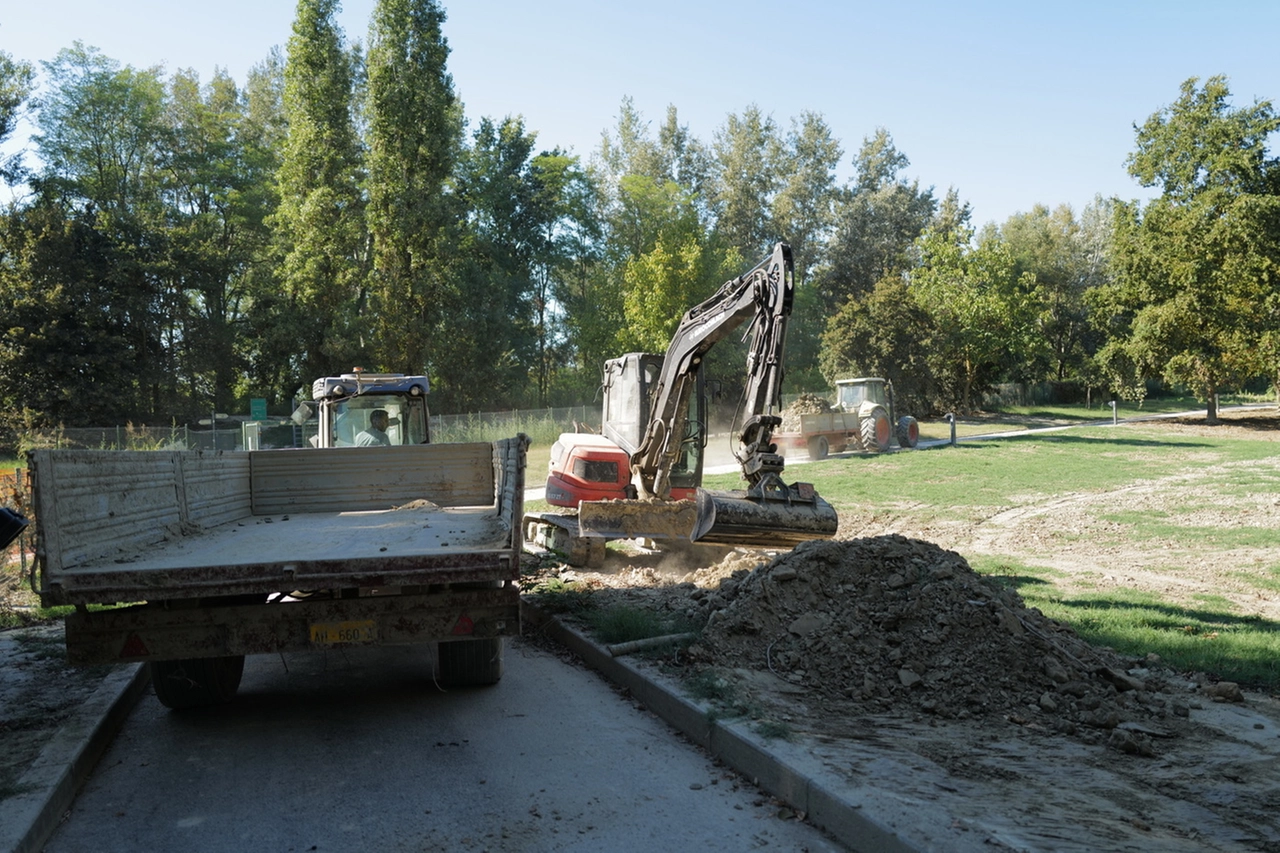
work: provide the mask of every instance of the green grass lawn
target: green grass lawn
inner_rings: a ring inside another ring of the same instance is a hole
[[[922,529],[949,523],[975,523],[1012,507],[1041,504],[1058,496],[1102,494],[1195,471],[1196,487],[1158,511],[1125,506],[1097,510],[1094,518],[1105,523],[1106,532],[1090,532],[1089,544],[1150,547],[1152,566],[1167,573],[1194,572],[1196,554],[1227,550],[1244,555],[1229,577],[1267,601],[1280,593],[1280,530],[1238,518],[1231,524],[1213,524],[1213,514],[1220,503],[1280,502],[1280,466],[1269,464],[1280,455],[1280,442],[1214,435],[1200,436],[1162,431],[1158,424],[1116,427],[1087,425],[1110,417],[1110,408],[1086,410],[1082,407],[1026,408],[960,421],[960,436],[1016,429],[1034,422],[1079,424],[1068,430],[972,442],[925,451],[841,457],[788,468],[787,480],[808,480],[841,512],[903,519],[907,528]],[[1089,640],[1138,657],[1152,652],[1179,669],[1208,672],[1250,685],[1280,690],[1280,624],[1244,611],[1229,596],[1205,593],[1189,601],[1067,575],[1022,554],[978,554],[969,559],[974,569],[1016,588],[1028,604],[1069,625]],[[536,488],[544,482],[551,441],[539,440],[528,449],[527,486]],[[1142,413],[1199,408],[1193,401],[1149,401]],[[740,488],[738,474],[708,475],[709,488]],[[1054,530],[1052,515],[1046,517],[1047,539],[1068,544],[1077,533]],[[527,502],[529,510],[549,509],[545,502]],[[0,471],[23,463],[0,460]]]

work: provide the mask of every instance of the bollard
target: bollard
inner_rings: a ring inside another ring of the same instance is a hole
[[[947,413],[946,417],[950,425],[950,445],[955,446],[957,442],[956,431],[955,417],[954,413]]]
[[[1113,399],[1109,402],[1112,410],[1113,421],[1113,425],[1118,425],[1117,401]]]

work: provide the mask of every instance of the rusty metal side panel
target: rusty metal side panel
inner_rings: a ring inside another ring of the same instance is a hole
[[[29,455],[37,520],[37,552],[45,585],[56,582],[61,570],[121,552],[136,551],[182,533],[186,524],[218,523],[248,510],[248,465],[220,454],[156,451],[38,450]],[[184,500],[182,469],[187,462],[195,482],[188,500]]]
[[[424,499],[443,507],[493,505],[496,497],[491,443],[452,443],[396,447],[335,448],[298,451],[256,451],[249,454],[252,471],[253,514],[297,512],[327,512],[384,509]]]
[[[171,608],[150,604],[112,610],[70,614],[65,621],[69,662],[79,665],[167,660],[343,647],[313,642],[312,626],[327,623],[360,623],[371,645],[403,645],[451,639],[481,639],[517,634],[520,626],[519,591],[513,584],[502,588],[417,595],[376,596],[233,606]]]
[[[155,570],[138,570],[126,565],[108,570],[76,572],[49,602],[57,604],[178,600],[254,593],[263,594],[301,590],[362,587],[373,588],[515,580],[519,575],[519,562],[504,551],[449,551],[412,557],[368,556],[355,560],[286,561],[266,562]]]

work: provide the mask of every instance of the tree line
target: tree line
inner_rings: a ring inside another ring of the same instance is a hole
[[[1128,171],[1160,194],[1145,204],[1098,197],[1083,210],[1042,207],[978,228],[956,188],[941,194],[906,176],[910,162],[883,127],[861,140],[848,181],[836,178],[846,154],[821,114],[807,111],[782,123],[753,105],[727,117],[708,141],[694,137],[673,106],[654,124],[625,99],[599,147],[586,158],[542,144],[520,116],[467,118],[449,73],[444,10],[438,0],[377,0],[366,42],[351,42],[335,23],[337,0],[298,0],[292,36],[237,82],[220,70],[205,82],[193,71],[128,67],[79,42],[43,64],[45,84],[36,92],[34,68],[0,51],[0,142],[29,114],[35,158],[0,161],[4,179],[24,192],[0,214],[0,426],[10,437],[34,426],[180,422],[214,410],[242,412],[256,396],[283,414],[314,378],[352,369],[429,374],[437,412],[576,404],[594,398],[603,360],[632,350],[663,351],[682,313],[786,240],[797,262],[797,300],[788,340],[786,390],[819,390],[849,375],[887,375],[916,413],[972,410],[999,381],[1054,382],[1067,394],[1089,389],[1140,399],[1154,381],[1186,388],[1211,405],[1218,391],[1280,382],[1280,171],[1266,144],[1279,124],[1269,100],[1233,107],[1226,78],[1187,79],[1177,99],[1137,127]],[[708,368],[729,389],[742,382],[741,352],[715,351]]]

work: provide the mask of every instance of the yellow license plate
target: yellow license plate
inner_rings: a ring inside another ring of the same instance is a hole
[[[328,645],[377,642],[378,636],[377,627],[374,619],[323,623],[314,623],[310,625],[310,638],[312,643],[318,645]]]

